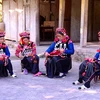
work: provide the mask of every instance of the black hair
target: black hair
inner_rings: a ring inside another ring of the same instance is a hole
[[[5,36],[0,36],[0,38],[3,37]]]
[[[23,37],[22,39],[26,38],[29,39],[31,38],[29,37]]]
[[[58,31],[59,34],[64,35],[61,31]]]

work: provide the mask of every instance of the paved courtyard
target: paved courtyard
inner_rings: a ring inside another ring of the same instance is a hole
[[[0,78],[0,100],[100,100],[100,88],[99,86],[100,82],[98,82],[94,84],[94,82],[92,82],[91,87],[91,89],[85,90],[81,90],[81,91],[77,89],[78,87],[79,86],[74,86],[73,87],[72,82],[77,79],[78,75],[78,67],[80,63],[76,62],[73,62],[73,67],[72,69],[65,78],[59,79],[53,78],[55,79],[50,79],[44,76],[36,77],[35,77],[31,74],[25,75],[20,71],[21,69],[20,65],[20,61],[18,60],[12,60],[13,68],[14,66],[14,71],[17,75],[19,77],[15,78],[8,77],[6,78]],[[44,63],[44,58],[41,58],[40,61],[40,70],[43,72],[45,72],[45,67],[43,61]]]
[[[72,82],[76,80],[78,76],[78,69],[80,62],[77,62],[73,60],[73,67],[70,71],[65,78],[59,79],[54,78],[52,79],[48,78],[45,76],[35,77],[31,74],[25,75],[21,72],[20,60],[18,59],[14,56],[15,48],[10,48],[11,53],[11,57],[14,70],[18,77],[16,78],[6,77],[8,78],[0,78],[0,100],[100,100],[100,81],[99,81],[96,83],[92,82],[91,87],[91,89],[85,90],[78,90],[78,86],[74,86],[73,87]],[[96,45],[89,46],[86,48],[84,48],[85,52],[93,51],[92,56],[96,50],[99,46],[100,45],[94,44]],[[40,71],[45,72],[44,59],[45,58],[40,58]],[[38,54],[44,52],[48,46],[41,46],[37,47],[37,52]],[[77,45],[75,45],[75,50],[80,47]]]

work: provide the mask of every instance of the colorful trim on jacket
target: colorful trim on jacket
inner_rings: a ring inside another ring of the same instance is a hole
[[[19,43],[16,50],[15,54],[18,58],[19,57],[19,53],[23,53],[23,51],[26,47],[27,50],[30,50],[31,48],[32,52],[31,51],[32,55],[31,56],[37,55],[36,54],[36,47],[35,43],[30,41],[28,44],[29,45],[26,45]]]

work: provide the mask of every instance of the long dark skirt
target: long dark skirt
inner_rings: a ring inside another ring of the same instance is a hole
[[[79,77],[78,81],[81,83],[84,81],[82,80],[87,81],[89,77],[93,74],[94,70],[94,64],[92,62],[84,61],[80,64],[79,69]]]
[[[47,77],[52,78],[55,76],[58,76],[60,72],[65,73],[69,72],[67,71],[70,70],[72,66],[71,63],[71,57],[67,57],[63,58],[59,56],[55,56],[53,57],[49,57],[47,58],[46,69]]]
[[[22,59],[21,62],[23,64],[23,68],[26,68],[28,71],[34,73],[32,74],[37,74],[35,73],[39,72],[39,57],[36,55],[34,59],[31,57],[24,57],[23,61]]]
[[[0,76],[7,77],[8,75],[8,71],[10,75],[13,75],[13,69],[12,64],[10,59],[7,59],[7,64],[8,65],[4,66],[4,61],[0,61]]]
[[[7,77],[8,75],[7,68],[8,67],[4,66],[4,61],[0,61],[0,77]]]
[[[90,88],[90,84],[92,80],[94,77],[99,75],[100,77],[100,64],[96,63],[94,63],[94,71],[90,77],[88,78],[84,84],[87,88]]]

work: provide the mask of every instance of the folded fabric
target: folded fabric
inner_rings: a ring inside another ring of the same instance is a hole
[[[60,51],[59,50],[55,50],[49,54],[52,56],[54,55],[55,56],[58,55],[56,56],[61,55]]]

